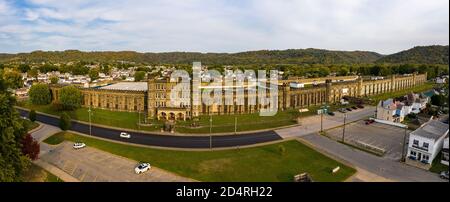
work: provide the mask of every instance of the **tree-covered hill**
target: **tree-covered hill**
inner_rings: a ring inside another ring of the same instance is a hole
[[[215,65],[228,65],[267,64],[357,64],[389,63],[396,64],[441,64],[448,65],[449,45],[445,46],[429,46],[417,47],[404,51],[390,55],[384,56],[375,52],[363,51],[335,51],[319,49],[299,49],[277,50],[264,50],[235,53],[209,53],[187,52],[147,53],[142,53],[131,51],[121,51],[115,52],[111,51],[95,52],[84,52],[76,50],[56,51],[35,51],[30,53],[8,54],[0,54],[0,62],[20,61],[23,62],[75,62],[79,61],[90,62],[112,62],[123,61],[140,63],[159,64],[190,64],[195,61],[200,61],[204,64]]]
[[[386,56],[378,60],[377,63],[388,63],[397,64],[401,63],[406,64],[404,63],[413,64],[443,64],[448,65],[449,55],[449,46],[443,46],[435,45],[433,46],[418,46],[411,49],[407,50],[401,52]]]
[[[77,50],[57,51],[36,51],[29,53],[22,53],[10,55],[0,56],[0,60],[5,62],[10,61],[40,62],[52,61],[51,62],[86,61],[106,62],[123,61],[158,64],[189,64],[196,60],[206,64],[232,65],[235,64],[350,64],[373,63],[382,56],[378,53],[361,51],[334,51],[315,49],[291,49],[289,50],[266,50],[235,53],[208,53],[186,52],[150,53],[140,53],[131,51],[109,52],[82,52]]]

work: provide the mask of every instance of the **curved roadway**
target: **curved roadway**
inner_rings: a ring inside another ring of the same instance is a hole
[[[210,148],[210,136],[184,136],[162,135],[143,133],[127,131],[127,129],[119,130],[96,126],[92,125],[92,135],[103,138],[119,141],[145,145],[162,147],[183,148]],[[262,132],[239,135],[212,136],[212,147],[215,148],[241,146],[249,145],[273,141],[282,139],[278,134],[273,131],[268,131],[266,132]],[[54,117],[41,114],[37,114],[37,121],[59,127],[59,119]],[[89,125],[73,121],[72,124],[71,130],[89,135]],[[122,132],[126,132],[131,134],[131,139],[126,139],[120,138],[119,135]],[[22,117],[28,117],[28,111],[20,109],[17,109]]]

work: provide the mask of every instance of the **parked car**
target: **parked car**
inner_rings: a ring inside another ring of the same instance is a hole
[[[357,105],[357,108],[364,109],[364,106],[362,105]]]
[[[335,113],[330,111],[329,113],[328,111],[328,115],[333,116],[335,116]]]
[[[369,125],[375,122],[374,120],[366,120],[365,124],[368,125]]]
[[[355,106],[350,107],[355,110],[359,109]]]
[[[136,165],[135,172],[136,174],[140,174],[145,172],[149,170],[151,167],[149,163],[140,163],[137,167]]]
[[[346,113],[347,112],[345,108],[340,108],[342,109],[337,110],[342,113]]]
[[[352,109],[350,108],[346,108],[347,111],[352,111]]]
[[[442,171],[440,174],[440,178],[445,179],[447,179],[448,181],[449,177],[449,171]]]
[[[85,143],[77,142],[78,143],[74,143],[73,148],[76,149],[81,149],[87,146],[86,145]]]
[[[121,138],[126,138],[127,139],[131,138],[131,135],[125,132],[121,132],[120,135]]]

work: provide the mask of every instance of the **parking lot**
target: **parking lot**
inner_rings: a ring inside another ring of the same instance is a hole
[[[57,167],[72,176],[83,182],[105,182],[109,181],[116,182],[162,182],[191,181],[191,180],[163,170],[153,167],[148,171],[142,174],[135,174],[134,169],[138,162],[95,149],[88,147],[78,150],[72,149],[72,143],[68,142],[63,142],[62,144],[57,146],[39,157],[41,159]]]
[[[373,123],[369,125],[365,125],[365,121],[362,120],[346,125],[345,132],[345,142],[356,146],[356,144],[369,146],[371,148],[375,148],[380,149],[385,151],[384,157],[394,160],[400,160],[401,158],[403,141],[405,132],[404,129],[396,127],[378,123]],[[336,140],[342,140],[343,132],[343,128],[339,127],[325,132],[332,138]],[[409,134],[410,131],[406,132]]]

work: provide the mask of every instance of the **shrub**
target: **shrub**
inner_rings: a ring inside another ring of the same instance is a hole
[[[50,90],[47,84],[35,84],[30,88],[29,92],[30,102],[31,100],[32,104],[41,105],[45,105],[50,103],[51,101],[51,95]]]
[[[64,113],[61,114],[60,119],[59,125],[61,129],[65,131],[70,129],[71,127],[71,118],[68,114],[64,112]]]
[[[25,135],[21,142],[22,148],[22,153],[27,156],[32,160],[36,160],[38,157],[40,151],[40,147],[38,142],[29,134],[28,134],[26,135]]]
[[[36,111],[35,110],[31,110],[29,113],[29,119],[33,122],[37,121],[36,120]]]

